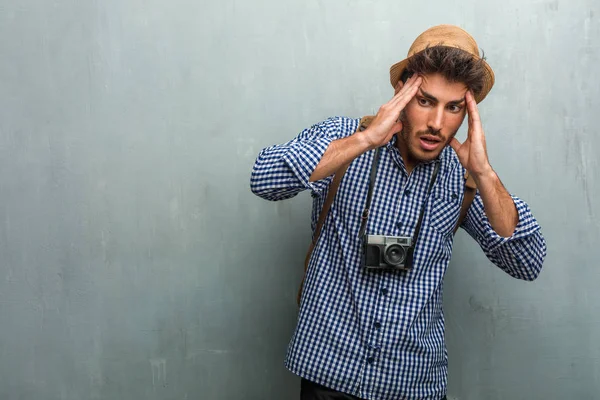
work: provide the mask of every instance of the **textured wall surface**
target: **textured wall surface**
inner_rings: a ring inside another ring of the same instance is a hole
[[[158,399],[296,399],[300,381],[283,368],[283,359],[296,319],[295,295],[309,238],[309,194],[279,203],[268,203],[249,193],[249,172],[260,148],[289,140],[304,128],[331,115],[359,116],[375,112],[393,94],[387,76],[389,66],[403,57],[414,38],[429,26],[446,22],[459,25],[473,33],[496,72],[497,84],[480,108],[492,164],[509,190],[530,203],[550,247],[545,267],[537,282],[518,282],[490,264],[467,234],[459,233],[445,285],[447,337],[450,358],[449,397],[462,400],[600,398],[599,283],[600,191],[597,120],[600,107],[600,3],[596,0],[465,2],[306,1],[76,0],[0,0],[0,379],[1,400]]]

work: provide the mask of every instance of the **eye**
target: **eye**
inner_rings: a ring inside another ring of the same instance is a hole
[[[450,112],[455,113],[457,113],[461,111],[462,110],[462,106],[455,105],[451,105],[447,108],[449,108]]]
[[[426,106],[430,104],[428,100],[424,98],[418,98],[418,103],[422,106]]]

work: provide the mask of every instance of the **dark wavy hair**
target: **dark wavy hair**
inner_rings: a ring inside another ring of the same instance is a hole
[[[427,74],[439,73],[451,82],[460,82],[464,84],[477,95],[481,92],[486,74],[486,70],[483,64],[484,57],[476,58],[470,54],[460,49],[446,46],[432,46],[412,56],[409,60],[406,68],[401,78],[404,83],[409,77],[415,73],[422,75]]]

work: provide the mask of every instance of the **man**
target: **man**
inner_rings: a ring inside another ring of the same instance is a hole
[[[301,399],[361,399],[380,400],[403,399],[445,399],[447,380],[447,353],[445,348],[442,303],[443,278],[452,254],[453,234],[465,196],[465,177],[470,176],[476,182],[477,192],[461,225],[477,242],[491,261],[515,278],[533,281],[540,273],[547,246],[527,203],[507,192],[488,160],[484,134],[476,104],[484,99],[493,86],[495,74],[480,56],[476,42],[467,32],[455,26],[443,25],[431,28],[420,35],[409,50],[408,58],[391,67],[391,82],[396,91],[394,97],[381,107],[366,129],[359,129],[360,119],[336,117],[314,125],[287,143],[266,148],[258,156],[251,176],[251,190],[267,200],[287,199],[306,189],[311,190],[314,200],[312,220],[313,233],[336,172],[348,165],[311,255],[302,292],[298,324],[288,349],[286,367],[301,377]],[[413,248],[387,254],[382,267],[365,256],[369,238],[373,237],[408,238],[417,241]],[[468,114],[468,137],[461,144],[454,136]],[[394,266],[393,259],[411,253],[404,261],[409,265]]]

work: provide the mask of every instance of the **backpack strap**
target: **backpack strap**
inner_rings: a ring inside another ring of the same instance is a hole
[[[467,215],[468,210],[476,194],[477,188],[476,184],[472,176],[466,170],[465,175],[466,182],[465,183],[465,190],[463,200],[461,207],[459,218],[456,225],[454,229],[454,234],[455,234]]]
[[[324,204],[321,210],[313,238],[308,249],[304,264],[304,276],[299,288],[297,296],[297,303],[300,304],[301,295],[304,281],[308,267],[308,266],[314,247],[318,240],[327,215],[332,204],[340,184],[349,164],[345,164],[337,171],[331,184]],[[362,131],[366,129],[374,118],[374,116],[366,116],[361,119],[358,130],[356,131]]]

